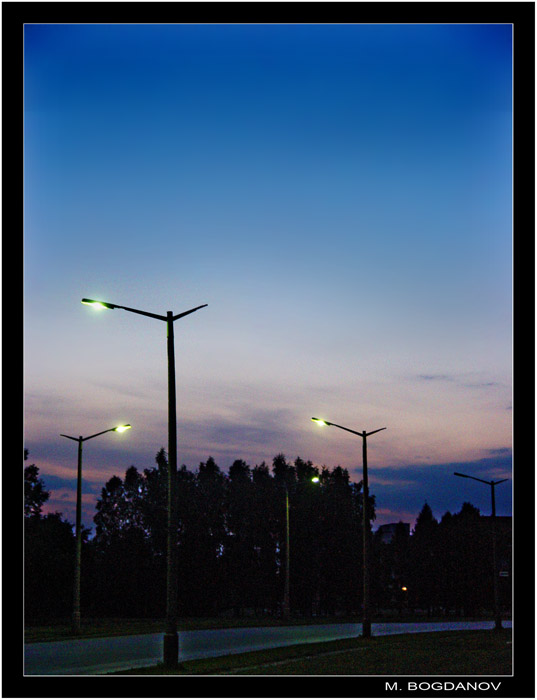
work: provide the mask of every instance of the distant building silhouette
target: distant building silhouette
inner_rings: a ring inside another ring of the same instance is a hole
[[[404,528],[405,534],[408,535],[410,534],[410,524],[401,522],[397,523],[392,523],[386,524],[379,526],[375,534],[379,537],[381,542],[387,544],[391,543],[395,535],[397,528]]]
[[[512,563],[512,516],[496,516],[496,526],[498,566],[500,577],[504,578],[511,577]],[[480,515],[481,526],[487,531],[491,529],[491,516],[486,516]]]

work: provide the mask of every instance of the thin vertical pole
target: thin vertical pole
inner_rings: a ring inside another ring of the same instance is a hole
[[[289,511],[289,501],[288,488],[286,483],[285,488],[285,502],[286,524],[285,565],[284,599],[283,608],[283,615],[285,619],[289,618],[290,612],[290,534]]]
[[[367,638],[371,637],[370,603],[370,573],[369,564],[370,560],[369,503],[368,477],[367,466],[367,452],[366,431],[362,431],[363,445],[363,607],[362,636]]]
[[[166,629],[163,642],[163,657],[164,665],[169,668],[178,667],[179,644],[177,626],[177,585],[178,581],[177,570],[177,500],[176,496],[177,474],[177,441],[175,371],[173,323],[173,312],[167,311],[167,346],[168,368],[168,521],[167,554],[167,596]]]
[[[496,519],[495,494],[495,484],[492,480],[491,485],[492,517],[491,519],[492,523],[493,555],[493,588],[494,602],[495,630],[501,630],[502,626],[499,601],[499,586],[498,575],[499,577],[497,558],[497,542]]]
[[[73,633],[79,634],[81,630],[80,596],[81,580],[81,501],[82,495],[81,491],[82,475],[82,450],[83,436],[78,437],[78,455],[77,478],[76,522],[75,527],[76,549],[75,561],[73,605],[72,628]]]

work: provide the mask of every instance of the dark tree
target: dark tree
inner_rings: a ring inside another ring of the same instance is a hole
[[[343,612],[349,613],[358,611],[361,604],[363,586],[362,569],[362,501],[361,484],[352,484],[347,470],[337,466],[331,471],[324,467],[321,476],[322,504],[320,509],[321,521],[320,540],[322,557],[321,562],[321,610],[331,615]]]
[[[460,566],[458,546],[457,541],[454,535],[455,529],[455,521],[454,517],[450,512],[446,512],[440,521],[438,533],[438,552],[439,566],[442,573],[442,584],[440,588],[440,604],[445,614],[456,613],[462,609],[459,599],[459,595],[460,587],[459,583],[460,573]]]
[[[236,460],[228,470],[229,477],[226,484],[226,501],[225,505],[226,521],[226,535],[224,549],[224,584],[229,596],[229,602],[236,616],[242,615],[245,608],[255,608],[257,603],[254,584],[258,567],[254,522],[258,515],[254,510],[254,485],[250,468],[243,460]]]
[[[49,498],[50,494],[45,488],[43,480],[39,476],[39,470],[35,463],[24,468],[24,513],[25,517],[39,517],[42,511],[42,507]],[[24,448],[24,460],[28,460],[28,450]]]
[[[42,507],[50,495],[39,475],[39,468],[32,464],[24,469],[25,500],[24,505],[24,612],[26,623],[47,622],[55,618],[69,618],[72,608],[74,577],[74,565],[75,541],[72,524],[62,518],[62,514],[58,512],[42,516]],[[83,538],[86,542],[89,531],[83,530]],[[24,449],[24,459],[28,459],[28,451]]]
[[[304,461],[298,456],[288,471],[288,478],[292,479],[289,491],[290,519],[290,554],[291,558],[290,575],[290,597],[291,609],[303,615],[310,615],[314,612],[318,612],[320,597],[320,569],[321,555],[320,544],[321,522],[319,516],[319,509],[322,499],[320,483],[312,483],[312,478],[320,476],[311,461]]]
[[[451,547],[454,557],[452,568],[455,573],[455,598],[457,606],[465,616],[472,616],[477,614],[484,608],[492,609],[492,583],[490,573],[492,569],[492,549],[490,539],[490,534],[485,527],[478,509],[469,503],[464,503],[459,513],[453,516],[450,529]]]
[[[75,541],[72,524],[62,518],[61,513],[52,513],[41,518],[33,517],[27,519],[25,523],[24,577],[25,597],[25,622],[44,623],[56,618],[68,619],[72,613],[73,597],[75,549]]]
[[[150,526],[146,523],[148,492],[147,484],[148,478],[147,472],[142,475],[132,466],[126,471],[124,481],[116,476],[112,477],[101,491],[101,498],[97,501],[95,518],[96,534],[92,544],[94,565],[93,608],[103,614],[134,617],[159,616],[164,612],[163,596],[163,558],[153,549]]]
[[[167,455],[163,447],[155,456],[156,468],[144,469],[143,486],[143,497],[140,502],[144,530],[150,541],[152,550],[157,557],[163,560],[167,557],[167,529],[168,505],[167,501],[168,481],[168,468]],[[184,499],[184,478],[185,466],[178,471],[178,483],[181,487],[178,493],[178,507],[180,523],[183,517],[182,506]]]
[[[389,543],[384,543],[378,535],[373,538],[373,575],[374,597],[379,608],[397,610],[400,616],[409,606],[409,589],[412,578],[412,572],[410,560],[410,535],[403,522],[398,522],[393,538]]]
[[[281,578],[279,578],[280,566],[281,521],[282,515],[281,490],[277,489],[267,464],[263,462],[252,469],[253,500],[252,510],[255,515],[252,526],[252,538],[254,542],[255,560],[254,577],[252,581],[252,587],[255,592],[255,608],[259,610],[268,611],[275,613],[280,607],[282,600]]]
[[[183,530],[181,534],[180,567],[180,584],[183,588],[179,599],[188,614],[199,615],[213,615],[218,612],[225,594],[222,584],[223,578],[223,569],[222,558],[226,536],[224,507],[225,501],[225,476],[211,456],[206,463],[201,463],[190,489],[192,496],[185,505],[188,509],[188,517],[183,517]]]
[[[412,577],[409,587],[409,597],[415,607],[427,610],[427,615],[431,616],[439,604],[440,578],[441,572],[438,557],[438,522],[434,517],[429,505],[425,503],[418,517],[411,538],[410,554]]]

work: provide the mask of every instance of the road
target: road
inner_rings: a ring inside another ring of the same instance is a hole
[[[159,664],[162,659],[162,633],[26,644],[24,650],[24,675],[93,675]],[[274,627],[263,627],[188,631],[180,632],[180,660],[198,659],[303,643],[323,642],[337,639],[355,637],[361,635],[361,624],[339,624]],[[372,635],[379,636],[394,634],[454,630],[492,629],[494,622],[460,622],[413,623],[372,623]],[[511,622],[503,622],[504,627],[511,627]]]

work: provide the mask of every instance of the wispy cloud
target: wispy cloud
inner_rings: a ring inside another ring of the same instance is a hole
[[[420,374],[416,376],[419,380],[430,381],[454,381],[455,377],[451,375],[445,374]]]
[[[452,374],[446,373],[438,373],[434,374],[419,374],[414,377],[420,381],[433,382],[452,382],[460,386],[471,388],[481,388],[496,387],[503,386],[501,382],[494,380],[474,380],[468,379],[469,373]],[[475,376],[475,373],[470,373],[470,376]]]
[[[498,382],[494,381],[491,381],[487,382],[468,382],[461,384],[464,386],[472,388],[478,388],[497,387],[502,385]]]
[[[510,447],[501,447],[503,448],[498,448],[488,449],[487,452],[492,456],[510,456],[512,453],[512,448]]]

